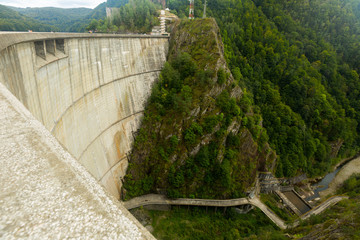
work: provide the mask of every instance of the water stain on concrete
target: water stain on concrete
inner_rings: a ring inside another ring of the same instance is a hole
[[[120,159],[124,157],[125,157],[124,151],[124,141],[126,141],[126,137],[124,131],[118,131],[114,136],[114,142],[116,149],[117,154],[117,158]]]

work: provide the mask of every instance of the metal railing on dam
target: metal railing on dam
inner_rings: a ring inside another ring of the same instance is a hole
[[[114,239],[154,239],[151,235],[140,225],[116,199],[120,198],[121,179],[124,175],[128,164],[127,155],[131,148],[134,132],[138,129],[146,102],[166,60],[168,48],[168,37],[140,35],[40,33],[0,33],[0,161],[1,167],[0,186],[2,190],[0,197],[0,236],[10,239],[20,237],[34,239],[80,237],[91,239],[105,238]]]

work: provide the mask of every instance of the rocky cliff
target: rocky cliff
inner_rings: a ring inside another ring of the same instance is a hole
[[[150,192],[166,192],[171,197],[229,198],[242,196],[253,186],[257,170],[271,170],[277,154],[267,145],[268,138],[266,132],[262,127],[262,119],[257,109],[253,108],[251,95],[239,87],[228,69],[224,56],[223,45],[216,22],[212,19],[199,19],[192,21],[182,21],[177,23],[173,30],[170,45],[168,60],[152,93],[151,99],[147,106],[140,130],[138,131],[131,157],[125,184],[126,198],[144,194]]]

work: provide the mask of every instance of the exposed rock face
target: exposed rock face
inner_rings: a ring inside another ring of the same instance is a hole
[[[168,38],[138,37],[114,35],[64,34],[40,34],[32,33],[33,41],[25,34],[24,39],[31,40],[26,42],[19,41],[21,35],[13,34],[1,35],[5,40],[13,38],[15,43],[2,50],[0,54],[0,80],[61,143],[113,196],[120,198],[121,179],[124,175],[128,164],[126,157],[132,146],[133,134],[139,126],[144,107],[151,90],[153,83],[158,77],[166,58],[168,46]]]
[[[172,191],[175,185],[177,197],[181,196],[212,197],[226,198],[240,195],[253,186],[257,170],[271,170],[276,156],[266,142],[259,145],[259,136],[262,132],[261,119],[251,128],[245,126],[245,118],[251,118],[254,114],[250,106],[248,111],[240,109],[241,100],[244,93],[234,80],[224,58],[224,49],[217,24],[213,19],[179,22],[175,26],[171,35],[169,54],[170,63],[186,52],[190,54],[197,66],[197,71],[193,76],[189,76],[183,80],[183,85],[190,86],[192,93],[192,101],[186,105],[187,111],[178,110],[169,107],[165,112],[159,111],[159,103],[150,102],[145,112],[145,118],[140,129],[130,161],[131,165],[127,177],[127,190],[130,197],[164,189]],[[213,180],[213,190],[203,186],[208,185],[206,178],[216,175],[216,166],[226,175]],[[182,172],[186,172],[186,168],[196,172],[194,176],[189,177],[175,174]],[[201,83],[201,71],[209,75],[208,83]],[[187,134],[191,131],[195,133],[197,139],[190,143]],[[231,102],[230,109],[226,110],[221,104],[227,104],[227,100]],[[230,180],[232,187],[223,187],[221,181],[226,181],[225,186]],[[199,164],[200,155],[206,154],[204,162]],[[166,83],[163,87],[156,86],[166,92],[168,88]],[[229,138],[236,138],[236,144],[229,143]],[[180,183],[171,183],[173,175]],[[255,128],[259,130],[254,138],[252,133]],[[211,121],[215,122],[210,128],[207,123]],[[171,147],[175,138],[176,146]],[[163,74],[160,79],[167,78]],[[207,162],[207,155],[211,156]]]

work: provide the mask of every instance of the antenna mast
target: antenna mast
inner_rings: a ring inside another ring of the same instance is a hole
[[[204,7],[203,18],[206,18],[206,10],[207,4],[207,0],[205,0]]]
[[[189,17],[189,19],[194,19],[194,0],[189,0],[190,2]]]

